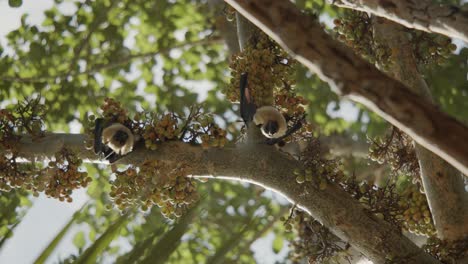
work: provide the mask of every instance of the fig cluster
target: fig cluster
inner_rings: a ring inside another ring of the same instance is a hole
[[[453,241],[441,240],[435,236],[433,236],[428,238],[427,242],[422,248],[428,253],[432,255],[443,263],[456,263],[465,258],[468,257],[468,251],[467,253],[468,245],[468,238],[461,240]]]
[[[371,18],[364,12],[349,10],[345,10],[340,18],[333,21],[335,26],[334,31],[338,34],[338,39],[354,49],[355,52],[359,54],[371,63],[379,62],[380,64],[384,65],[388,62],[391,55],[391,50],[385,46],[377,45],[374,41]]]
[[[302,184],[306,182],[311,182],[321,190],[325,190],[327,188],[328,182],[326,174],[327,175],[334,168],[327,168],[324,166],[317,166],[310,168],[306,168],[305,170],[295,169],[293,174],[297,177],[295,179],[298,184]]]
[[[185,209],[199,199],[196,189],[196,182],[191,179],[186,177],[187,173],[183,165],[177,164],[171,164],[155,160],[153,161],[147,161],[138,167],[132,166],[122,171],[115,171],[115,180],[111,181],[111,190],[110,195],[119,209],[124,210],[133,207],[139,207],[143,210],[147,210],[155,205],[161,208],[161,213],[168,218],[172,218],[181,216]]]
[[[82,160],[77,157],[74,153],[66,149],[62,149],[60,152],[56,153],[53,161],[49,162],[48,166],[41,171],[34,179],[32,185],[26,187],[26,189],[32,189],[36,197],[39,192],[45,191],[44,192],[47,196],[58,199],[62,201],[72,202],[71,194],[75,189],[87,187],[92,180],[86,171],[80,171],[78,167],[82,165]]]
[[[419,179],[420,170],[413,143],[411,138],[407,135],[395,127],[393,127],[391,133],[384,138],[378,138],[374,140],[369,139],[370,142],[369,157],[372,161],[378,162],[380,164],[388,164],[393,172],[396,174],[404,174],[413,176],[414,179]]]
[[[45,166],[42,169],[39,164],[23,164],[17,163],[15,157],[7,158],[0,155],[0,190],[5,191],[9,191],[12,189],[25,189],[31,191],[35,197],[42,192],[48,196],[63,201],[72,202],[71,193],[76,189],[87,187],[91,180],[86,171],[80,171],[78,167],[82,164],[82,160],[73,153],[67,149],[63,149],[55,154],[54,158]]]
[[[87,173],[78,169],[82,162],[73,152],[65,148],[56,153],[52,159],[47,164],[29,163],[21,163],[17,162],[18,155],[17,148],[19,141],[24,135],[28,135],[34,140],[40,137],[44,136],[44,118],[46,114],[46,107],[40,102],[42,98],[38,97],[33,99],[27,99],[23,102],[18,103],[12,110],[4,109],[0,110],[0,144],[5,148],[7,155],[0,155],[0,191],[9,191],[13,189],[25,189],[31,191],[34,196],[38,196],[40,192],[44,192],[47,196],[55,198],[61,201],[72,201],[71,195],[73,190],[87,186],[91,180]]]
[[[338,39],[350,46],[359,54],[372,63],[377,63],[385,69],[389,66],[391,62],[392,50],[385,44],[375,40],[373,35],[372,20],[367,13],[351,10],[346,10],[340,18],[334,20],[335,27],[334,29],[338,36]],[[408,38],[411,42],[413,53],[418,64],[421,65],[443,65],[457,47],[448,37],[437,34],[429,33],[418,30],[406,29]]]
[[[294,116],[302,116],[305,112],[305,106],[309,103],[302,96],[298,96],[295,92],[289,89],[282,89],[275,95],[275,105],[281,108],[282,112],[289,117]]]
[[[294,71],[293,67],[294,61],[288,56],[286,52],[277,45],[264,33],[258,32],[252,38],[242,52],[232,55],[230,66],[231,70],[231,81],[224,92],[229,100],[233,102],[239,101],[239,89],[240,85],[239,81],[242,73],[248,73],[248,86],[256,104],[259,107],[266,105],[272,105],[274,98],[274,90],[293,85],[292,75]]]
[[[121,210],[125,210],[136,207],[146,210],[155,205],[161,208],[161,213],[168,218],[172,218],[180,216],[186,208],[198,199],[198,195],[196,191],[196,182],[188,177],[188,166],[174,163],[155,160],[147,160],[140,164],[134,164],[124,169],[113,168],[115,179],[111,180],[111,189],[110,196],[117,207]],[[101,109],[103,110],[102,119],[115,120],[116,116],[106,111],[115,111],[120,121],[131,130],[134,135],[141,137],[147,149],[157,151],[159,146],[169,141],[180,141],[192,144],[199,145],[204,148],[217,147],[223,147],[227,142],[226,131],[215,124],[213,116],[203,112],[201,106],[191,106],[188,115],[182,116],[174,112],[169,112],[162,114],[147,111],[136,113],[132,119],[128,117],[127,111],[123,110],[120,105],[111,99],[106,99]],[[94,130],[90,121],[87,131],[91,132],[91,137]]]
[[[103,105],[101,107],[102,113],[100,117],[104,119],[106,123],[118,122],[122,123],[130,129],[135,136],[141,137],[144,142],[145,147],[150,150],[157,150],[158,146],[167,141],[181,141],[200,145],[205,148],[212,147],[223,147],[227,142],[227,132],[216,124],[212,115],[202,111],[202,107],[197,105],[190,107],[190,114],[183,116],[173,112],[168,112],[160,114],[148,111],[140,112],[136,113],[131,119],[126,110],[122,108],[121,104],[110,98],[106,98]],[[87,148],[91,149],[93,145],[94,135],[95,115],[89,115],[84,123],[86,128],[87,139],[85,143]]]
[[[120,102],[117,101],[111,98],[105,98],[103,103],[100,108],[102,111],[102,115],[105,120],[113,120],[116,122],[124,124],[128,119],[128,114],[126,110],[121,106]]]
[[[295,230],[295,240],[290,241],[291,252],[289,254],[289,259],[294,263],[303,263],[303,259],[307,259],[308,263],[328,263],[327,261],[339,254],[346,259],[346,251],[349,247],[349,244],[345,243],[340,239],[331,233],[327,228],[317,221],[313,219],[305,212],[295,209],[287,220],[284,216],[281,220],[284,222],[286,231]]]
[[[433,34],[421,31],[416,30],[412,30],[411,33],[413,51],[418,62],[418,64],[425,65],[437,64],[438,65],[443,65],[451,55],[457,48],[450,38],[439,34]]]
[[[178,121],[175,115],[171,114],[172,113],[168,113],[164,115],[158,120],[154,120],[151,124],[146,125],[143,133],[143,137],[145,141],[145,146],[147,149],[156,150],[157,148],[157,144],[168,140],[171,140],[177,137],[179,132],[178,125]]]
[[[306,182],[312,182],[317,187],[322,190],[326,189],[329,182],[336,182],[344,177],[344,175],[341,169],[341,163],[336,159],[327,159],[323,152],[323,148],[321,148],[319,140],[311,135],[308,135],[308,144],[304,151],[301,153],[299,158],[302,162],[304,166],[304,169],[300,169],[296,168],[293,172],[297,183],[302,184]]]
[[[416,185],[412,185],[403,192],[401,202],[400,200],[399,204],[403,212],[397,217],[403,218],[403,229],[415,234],[428,236],[432,236],[436,234],[436,230],[432,221],[432,217],[427,201],[426,196],[420,192]]]

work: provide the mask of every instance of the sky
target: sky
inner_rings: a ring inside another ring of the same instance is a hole
[[[0,251],[0,263],[28,264],[32,262],[63,226],[68,222],[74,212],[80,208],[88,199],[86,191],[82,189],[74,192],[73,197],[74,203],[66,203],[47,198],[43,194],[39,197],[33,199],[33,205],[16,229],[14,235]],[[25,13],[29,14],[28,21],[35,24],[40,24],[44,17],[42,12],[53,5],[53,0],[25,0],[20,8],[13,9],[8,6],[8,0],[0,0],[0,42],[2,46],[6,43],[5,38],[6,34],[20,25],[20,16]],[[270,233],[253,244],[252,248],[259,263],[273,263],[275,259],[271,249],[274,235]],[[84,227],[77,227],[71,230],[47,263],[56,263],[59,257],[65,257],[76,251],[75,247],[72,243],[73,236],[77,230]],[[328,113],[333,117],[341,117],[349,121],[356,120],[358,110],[353,103],[343,100],[339,111],[333,112],[333,105],[329,106]],[[194,82],[185,84],[200,93],[199,100],[206,98],[208,83],[198,83]],[[60,7],[61,12],[71,14],[75,9],[71,1],[65,1]],[[80,128],[77,124],[71,125],[71,133],[79,133]],[[127,39],[126,44],[132,46],[132,39]],[[280,255],[286,254],[286,244]],[[276,194],[270,194],[277,199],[281,200]],[[360,264],[371,263],[364,260]],[[462,42],[456,41],[459,47]]]

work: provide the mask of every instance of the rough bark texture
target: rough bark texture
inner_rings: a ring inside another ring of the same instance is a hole
[[[212,12],[216,13],[215,24],[216,28],[224,40],[226,44],[230,54],[234,54],[240,51],[237,35],[236,26],[227,20],[224,12],[225,4],[223,0],[208,0],[208,4]]]
[[[237,11],[236,14],[237,36],[241,52],[244,49],[248,42],[255,32],[255,26],[240,14]]]
[[[468,128],[464,125],[436,108],[433,104],[407,89],[404,85],[384,74],[325,33],[318,22],[309,16],[302,13],[290,1],[258,0],[225,0],[284,47],[289,50],[296,59],[318,75],[321,79],[329,83],[334,91],[366,106],[409,135],[417,142],[449,162],[465,174],[468,174],[468,142],[465,138],[468,134]]]
[[[461,39],[468,43],[468,11],[464,11],[457,7],[448,5],[435,4],[430,0],[328,0],[333,4],[341,7],[353,9],[371,13],[377,16],[383,17],[392,20],[409,28],[413,28],[429,32],[433,32],[452,37]]]
[[[463,179],[459,171],[436,155],[416,143],[415,148],[421,171],[421,176],[424,187],[435,225],[439,238],[447,240],[457,240],[462,239],[468,236],[468,194],[464,189],[464,184]],[[388,20],[381,18],[373,18],[374,32],[374,38],[380,43],[385,43],[392,51],[392,64],[389,68],[389,72],[415,92],[432,101],[429,89],[426,83],[417,69],[417,65],[412,51],[411,44],[408,40],[403,27]]]
[[[320,190],[312,183],[297,184],[292,171],[302,166],[299,162],[288,156],[277,151],[273,147],[262,144],[246,145],[241,145],[234,148],[214,149],[207,150],[181,142],[168,142],[161,145],[157,151],[149,151],[139,146],[130,154],[121,159],[118,163],[137,164],[145,160],[156,159],[161,161],[188,164],[192,175],[204,175],[208,177],[245,181],[253,183],[282,194],[292,202],[298,205],[331,230],[335,235],[348,242],[365,255],[375,263],[384,263],[386,259],[400,260],[404,263],[440,263],[415,245],[407,238],[403,236],[399,230],[388,223],[375,217],[363,208],[360,204],[341,189],[331,184],[324,190]],[[93,152],[84,148],[84,135],[53,134],[33,143],[25,138],[19,145],[19,156],[29,159],[51,157],[56,150],[64,146],[76,152],[81,158],[89,160],[97,160]],[[55,146],[50,149],[46,146]]]

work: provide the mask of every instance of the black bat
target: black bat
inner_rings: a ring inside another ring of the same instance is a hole
[[[273,145],[279,143],[285,138],[300,129],[305,118],[305,115],[288,130],[286,121],[283,115],[275,108],[271,106],[264,106],[257,109],[257,107],[251,95],[248,85],[248,73],[242,73],[240,77],[240,114],[247,128],[252,120],[256,125],[260,127],[262,132],[267,139],[266,144]]]
[[[95,120],[94,139],[94,151],[96,155],[101,155],[111,163],[113,163],[125,155],[132,151],[134,143],[136,138],[133,134],[129,128],[124,125],[117,122],[110,121],[106,122],[103,118],[98,118]]]

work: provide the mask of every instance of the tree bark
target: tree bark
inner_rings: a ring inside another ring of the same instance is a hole
[[[435,4],[430,0],[341,0],[330,0],[328,1],[337,6],[361,11],[371,13],[377,16],[384,17],[395,22],[403,25],[406,27],[425,31],[438,33],[449,37],[458,38],[468,42],[468,11],[464,11],[455,6],[447,5]]]
[[[265,144],[243,144],[234,148],[225,148],[221,149],[213,148],[207,150],[181,142],[167,142],[158,147],[158,151],[148,151],[142,146],[136,146],[133,152],[118,161],[118,163],[139,165],[142,161],[154,159],[167,162],[187,165],[191,175],[250,182],[282,194],[332,231],[336,236],[349,243],[375,263],[385,263],[386,259],[401,260],[405,263],[440,263],[416,246],[396,228],[388,223],[375,217],[341,189],[330,183],[325,190],[321,190],[312,183],[297,184],[293,173],[294,169],[301,168],[301,163]],[[81,158],[89,161],[98,162],[94,153],[84,148],[84,135],[51,134],[34,143],[24,137],[18,147],[18,158],[34,159],[52,157],[56,150],[65,147],[73,151]]]
[[[439,110],[432,104],[409,90],[404,85],[382,73],[373,66],[355,54],[346,47],[326,34],[318,22],[309,16],[302,13],[290,1],[256,0],[225,0],[279,43],[284,48],[290,51],[295,58],[328,83],[334,91],[366,106],[409,135],[417,142],[449,162],[465,174],[468,174],[468,142],[465,138],[468,134],[468,128],[453,118]]]
[[[215,24],[216,28],[226,44],[230,54],[234,54],[240,51],[236,30],[236,26],[232,23],[228,21],[224,12],[225,4],[223,0],[208,0],[208,5],[211,11],[215,13]]]
[[[459,171],[443,160],[420,145],[416,143],[415,148],[421,171],[421,177],[432,215],[437,232],[439,238],[446,240],[456,240],[463,239],[468,236],[468,193],[465,192],[463,179]],[[429,89],[426,83],[419,72],[417,66],[411,46],[402,26],[394,23],[382,18],[373,18],[374,39],[381,43],[385,43],[392,51],[392,64],[388,72],[408,86],[411,90],[432,101]]]

